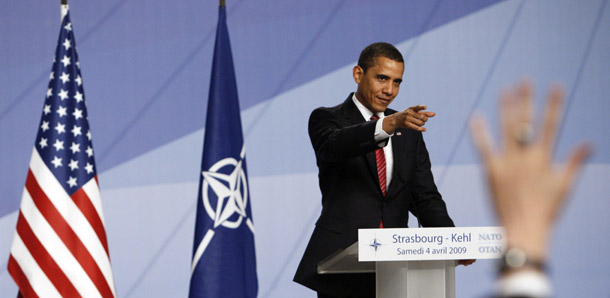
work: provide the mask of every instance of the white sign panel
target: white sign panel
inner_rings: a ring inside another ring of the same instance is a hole
[[[409,228],[359,229],[359,261],[363,262],[370,261],[401,261],[424,260],[447,260],[470,259],[491,259],[500,258],[504,250],[505,242],[503,229],[499,227],[459,227],[455,228]]]

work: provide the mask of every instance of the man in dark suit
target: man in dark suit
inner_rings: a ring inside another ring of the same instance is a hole
[[[425,111],[426,106],[414,106],[399,112],[386,108],[398,94],[404,68],[403,55],[393,46],[386,43],[374,43],[364,49],[353,71],[354,80],[358,84],[357,91],[349,95],[343,103],[331,108],[319,108],[313,111],[309,120],[309,134],[314,149],[319,170],[319,184],[322,194],[322,211],[295,276],[293,280],[318,292],[318,297],[375,297],[375,287],[374,274],[317,274],[317,265],[323,259],[357,241],[358,228],[390,228],[407,227],[409,211],[418,217],[420,224],[425,227],[451,227],[455,225],[448,215],[445,204],[434,183],[428,154],[422,135],[425,122],[436,113]]]

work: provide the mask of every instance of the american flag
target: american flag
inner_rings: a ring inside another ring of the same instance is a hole
[[[64,12],[57,48],[37,136],[30,162],[15,233],[9,257],[8,269],[19,288],[20,296],[29,297],[116,297],[116,293],[110,263],[99,189],[80,69],[74,36],[67,6],[63,6]]]

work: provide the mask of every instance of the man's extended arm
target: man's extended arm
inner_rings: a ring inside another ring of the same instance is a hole
[[[353,125],[346,126],[343,119],[338,119],[337,112],[327,108],[318,108],[312,112],[309,121],[309,133],[316,155],[318,161],[333,162],[338,162],[370,152],[379,148],[374,138],[374,134],[376,121],[369,121]]]

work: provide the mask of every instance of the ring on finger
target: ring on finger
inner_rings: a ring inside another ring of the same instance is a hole
[[[533,140],[533,138],[534,134],[532,125],[526,122],[520,122],[513,130],[513,135],[515,139],[520,146],[524,147],[530,144]]]

